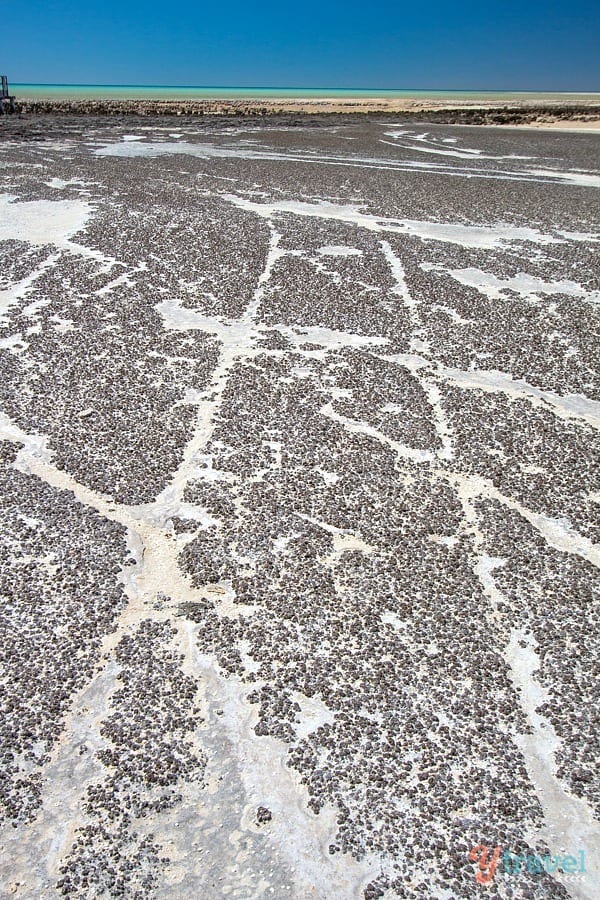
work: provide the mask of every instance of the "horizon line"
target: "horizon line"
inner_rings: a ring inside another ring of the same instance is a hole
[[[302,90],[361,91],[396,92],[402,91],[423,92],[482,93],[540,93],[563,94],[599,94],[600,90],[586,89],[560,89],[554,90],[547,88],[490,88],[484,87],[452,88],[429,87],[425,88],[409,87],[365,87],[345,86],[341,87],[323,86],[259,85],[170,84],[128,83],[76,82],[25,82],[15,81],[10,84],[22,87],[90,87],[113,88],[158,88],[181,89],[230,90],[288,90],[298,91]]]

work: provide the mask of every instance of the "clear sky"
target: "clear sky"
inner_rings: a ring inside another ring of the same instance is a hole
[[[0,69],[12,82],[253,86],[535,90],[600,90],[600,5],[598,0],[498,0],[494,2],[467,0],[396,0],[346,0],[337,3],[330,0],[244,0],[173,0],[169,2],[131,0],[5,0],[0,31]]]

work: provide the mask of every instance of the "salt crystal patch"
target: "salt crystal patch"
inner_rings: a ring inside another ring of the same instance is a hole
[[[341,245],[328,245],[318,249],[318,253],[322,255],[343,257],[352,256],[362,256],[363,251],[357,248]]]
[[[0,240],[17,240],[40,246],[51,244],[72,249],[70,239],[85,227],[91,214],[91,207],[83,200],[45,200],[18,202],[14,195],[4,194],[0,196]]]

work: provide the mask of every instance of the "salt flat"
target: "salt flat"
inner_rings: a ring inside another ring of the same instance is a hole
[[[91,118],[49,121],[47,128],[5,125],[0,144],[0,377],[2,704],[1,893],[16,897],[465,898],[596,897],[600,877],[597,689],[598,485],[599,136],[380,122],[224,123],[138,118],[120,122]],[[514,872],[478,866],[483,846],[539,859],[573,856],[579,868]]]

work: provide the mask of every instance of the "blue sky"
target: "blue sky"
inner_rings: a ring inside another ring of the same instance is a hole
[[[154,0],[51,0],[28,2],[9,1],[4,5],[0,35],[0,68],[14,82],[254,86],[570,90],[600,90],[600,8],[597,0],[474,2],[470,0],[411,2],[296,0],[288,3],[187,0],[159,3]]]

